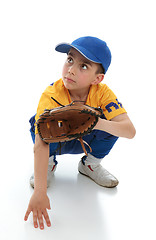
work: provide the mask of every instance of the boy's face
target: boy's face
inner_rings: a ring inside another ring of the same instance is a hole
[[[67,59],[63,67],[62,76],[62,77],[65,87],[71,91],[74,90],[79,90],[77,91],[84,90],[88,90],[91,85],[96,84],[97,84],[103,80],[104,74],[101,74],[97,73],[98,67],[99,64],[92,62],[87,59],[76,50],[72,48],[69,52],[67,58]]]

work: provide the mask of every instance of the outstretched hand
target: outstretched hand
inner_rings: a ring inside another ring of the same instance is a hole
[[[24,219],[26,222],[28,218],[30,213],[32,212],[33,214],[33,219],[34,227],[37,228],[38,228],[38,224],[39,222],[39,226],[42,230],[44,229],[43,216],[45,220],[48,227],[52,226],[51,225],[51,224],[48,213],[47,214],[47,209],[51,210],[50,203],[49,199],[47,195],[48,194],[38,193],[34,192],[31,198],[29,203],[28,208],[25,215]]]

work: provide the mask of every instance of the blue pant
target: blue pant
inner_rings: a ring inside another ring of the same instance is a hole
[[[91,154],[97,158],[103,158],[109,153],[116,141],[117,141],[118,137],[112,135],[106,132],[98,130],[93,130],[91,133],[83,137],[83,140],[88,143],[92,150]],[[50,156],[54,155],[54,156],[62,154],[78,154],[83,153],[83,150],[81,144],[78,140],[72,140],[70,141],[58,143],[51,143],[49,144],[50,150]],[[35,121],[35,116],[33,116],[29,121],[31,125],[31,129],[30,130],[33,142],[35,143],[35,129],[34,125]],[[90,150],[88,146],[86,144],[85,147],[88,153],[90,153]]]

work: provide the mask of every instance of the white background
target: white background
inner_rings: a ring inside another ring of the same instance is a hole
[[[6,0],[0,2],[0,119],[1,132],[0,189],[0,239],[4,240],[17,239],[36,239],[90,239],[120,240],[139,239],[156,239],[155,224],[156,215],[155,164],[155,136],[156,132],[155,115],[155,87],[156,73],[155,69],[156,57],[156,42],[155,25],[156,21],[155,8],[155,0],[133,0],[129,1],[121,0],[72,1],[28,0]],[[65,55],[54,51],[55,45],[61,42],[71,42],[76,38],[88,35],[98,37],[106,41],[112,52],[112,63],[105,77],[104,81],[115,93],[126,109],[137,130],[136,138],[129,140],[120,138],[111,153],[101,163],[118,178],[121,184],[115,189],[106,189],[97,185],[89,179],[79,174],[77,168],[81,155],[74,156],[68,155],[58,157],[59,164],[52,184],[48,191],[52,209],[49,213],[53,226],[42,231],[33,227],[32,215],[26,223],[23,218],[33,191],[29,185],[29,179],[33,171],[33,147],[29,132],[29,118],[35,113],[41,93],[49,84],[61,77],[62,66],[65,59]]]

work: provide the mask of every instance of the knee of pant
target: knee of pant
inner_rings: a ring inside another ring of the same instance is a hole
[[[31,126],[30,131],[33,142],[34,144],[35,142],[35,125],[34,127],[35,121],[35,115],[31,117],[29,121],[29,122]]]
[[[92,152],[91,154],[97,158],[103,158],[107,155],[108,155],[111,150],[116,142],[118,138],[119,137],[112,136],[114,137],[112,137],[108,139],[108,138],[106,139],[98,140],[95,138],[93,142],[91,144]]]
[[[35,133],[32,131],[30,131],[31,133],[32,140],[35,145]]]
[[[49,154],[50,156],[55,155],[56,155],[56,154],[58,147],[58,143],[50,143],[49,146]]]

